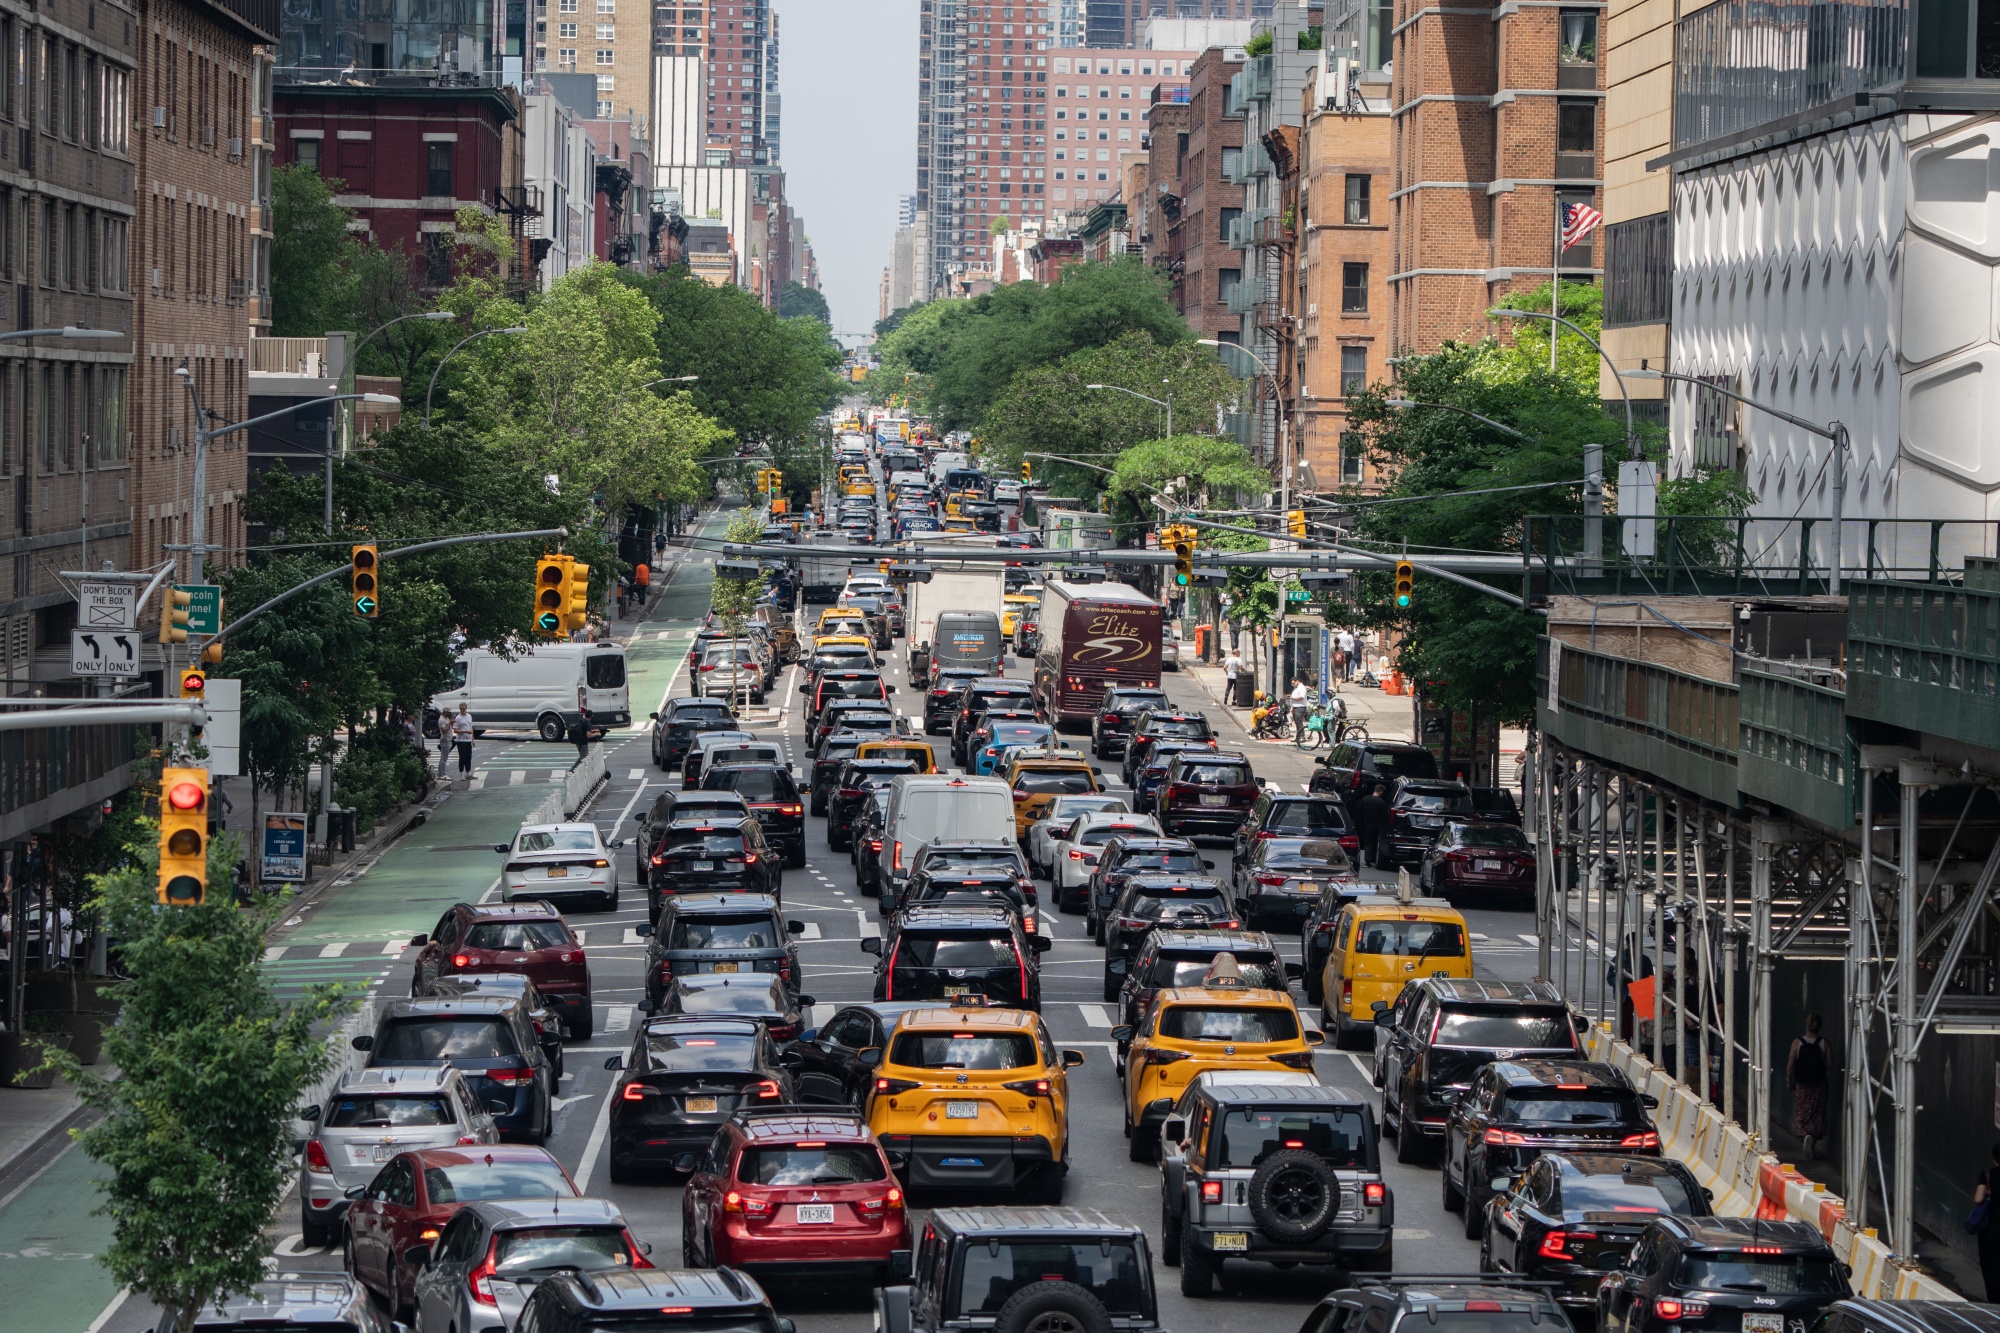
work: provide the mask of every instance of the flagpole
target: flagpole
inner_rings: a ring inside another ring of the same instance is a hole
[[[1559,293],[1560,287],[1559,265],[1562,246],[1561,242],[1564,220],[1564,209],[1558,190],[1555,194],[1555,210],[1552,234],[1552,255],[1551,276],[1552,298],[1550,334],[1550,361],[1549,368],[1552,375],[1557,372],[1557,339],[1560,327]]]

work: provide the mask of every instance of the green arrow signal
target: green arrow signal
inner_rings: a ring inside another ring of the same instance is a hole
[[[372,616],[376,608],[376,602],[373,597],[364,595],[355,599],[354,606],[356,614],[364,616]]]
[[[553,633],[560,627],[561,619],[556,613],[544,612],[537,617],[537,626],[541,631]]]

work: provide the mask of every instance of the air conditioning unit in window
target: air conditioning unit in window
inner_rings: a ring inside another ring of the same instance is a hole
[[[166,108],[162,105],[155,105],[152,109],[151,123],[153,128],[165,129],[167,122],[167,115]]]
[[[243,156],[243,141],[241,137],[231,137],[228,143],[228,155],[233,158]]]
[[[202,136],[202,144],[204,148],[213,148],[215,141],[215,131],[213,126],[204,126]]]

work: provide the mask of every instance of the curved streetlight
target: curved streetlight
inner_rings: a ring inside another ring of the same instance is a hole
[[[644,389],[667,383],[689,383],[698,381],[701,377],[697,375],[686,375],[675,377],[665,377],[653,380],[637,386],[638,389]]]
[[[1585,451],[1586,466],[1584,480],[1583,511],[1586,518],[1601,517],[1603,500],[1601,446],[1587,443]],[[1533,439],[1523,431],[1458,405],[1415,401],[1401,398],[1386,399],[1386,405],[1400,410],[1415,409],[1443,410],[1465,416],[1506,434],[1525,441]],[[1541,488],[1541,486],[1492,488],[1480,491],[1463,491],[1458,494],[1481,494]],[[1566,485],[1575,483],[1550,483]]]
[[[1466,408],[1450,404],[1423,402],[1399,398],[1392,398],[1385,400],[1387,406],[1401,410],[1416,409],[1444,410],[1468,417],[1509,435],[1526,440],[1531,438],[1526,433]]]
[[[0,333],[0,341],[11,341],[45,336],[75,339],[119,339],[130,335],[116,330],[89,328],[77,326],[63,326],[59,327],[25,329]]]
[[[1280,466],[1279,509],[1282,514],[1291,509],[1291,475],[1292,469],[1289,424],[1281,403],[1277,405],[1280,431]],[[1258,354],[1236,343],[1226,343],[1217,339],[1196,339],[1195,343],[1221,349],[1228,348],[1252,360],[1271,381],[1274,403],[1277,403],[1277,378],[1274,371]]]
[[[1619,389],[1626,419],[1626,438],[1630,458],[1636,460],[1641,456],[1633,420],[1632,406],[1623,376],[1598,341],[1573,322],[1550,312],[1514,309],[1494,308],[1487,311],[1489,318],[1523,319],[1528,318],[1547,320],[1572,330],[1591,347],[1610,370]]]
[[[435,368],[427,389],[424,428],[430,429],[432,401],[438,377],[443,367],[455,353],[475,339],[494,334],[518,334],[530,331],[526,326],[501,327],[477,331],[461,340],[448,351]]]
[[[1163,408],[1165,412],[1165,434],[1168,439],[1173,438],[1172,421],[1172,405],[1170,400],[1162,400],[1143,393],[1116,385],[1097,383],[1086,384],[1086,389],[1101,391],[1106,390],[1120,392]]]

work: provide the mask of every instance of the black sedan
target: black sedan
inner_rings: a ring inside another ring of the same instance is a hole
[[[1354,866],[1336,840],[1326,838],[1277,837],[1255,842],[1249,858],[1235,863],[1236,893],[1250,926],[1299,930],[1321,901],[1327,885],[1340,880],[1355,886],[1358,877]]]
[[[878,787],[887,787],[898,775],[918,772],[918,765],[914,760],[895,757],[850,759],[841,766],[832,786],[827,804],[826,835],[828,847],[845,851],[850,845],[854,823],[869,792]]]
[[[780,894],[782,870],[778,855],[766,840],[759,822],[746,814],[732,818],[717,812],[692,812],[684,819],[677,819],[663,830],[650,862],[653,916],[668,901],[684,893],[741,892]]]
[[[806,864],[805,829],[805,806],[789,767],[778,764],[724,764],[703,775],[704,791],[731,791],[742,797],[754,817],[762,825],[766,841],[783,855],[786,864],[798,869]]]
[[[1709,1195],[1685,1166],[1676,1160],[1601,1153],[1544,1153],[1492,1200],[1485,1211],[1480,1260],[1481,1271],[1507,1273],[1556,1284],[1558,1299],[1563,1305],[1595,1310],[1599,1284],[1606,1272],[1623,1268],[1628,1254],[1646,1226],[1658,1215],[1707,1216],[1712,1212]]]
[[[793,996],[780,979],[750,975],[708,975],[679,977],[657,1006],[657,1012],[666,1015],[750,1017],[763,1024],[770,1037],[782,1044],[796,1039],[804,1029],[804,1014],[814,1002],[810,995]]]
[[[776,1041],[756,1018],[679,1016],[648,1018],[640,1027],[627,1054],[608,1057],[605,1068],[621,1072],[608,1098],[609,1173],[614,1183],[637,1183],[647,1171],[676,1167],[676,1157],[705,1149],[719,1128],[740,1108],[786,1104],[794,1099],[792,1075],[781,1060]]]
[[[807,1103],[865,1107],[879,1056],[900,1017],[913,1009],[937,1007],[934,1000],[915,1001],[886,1001],[849,1005],[835,1012],[821,1027],[808,1032],[784,1052],[781,1058],[792,1070],[799,1099]]]
[[[1101,932],[1104,945],[1103,999],[1108,1003],[1119,999],[1130,960],[1139,952],[1148,934],[1156,929],[1197,930],[1240,928],[1243,924],[1225,888],[1217,879],[1168,874],[1139,874],[1129,877]]]

